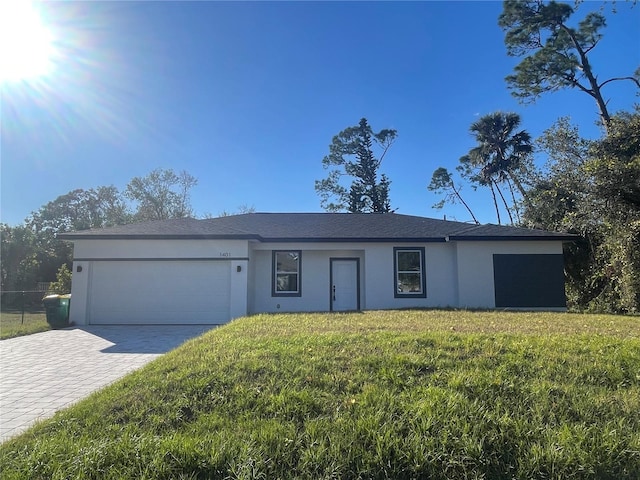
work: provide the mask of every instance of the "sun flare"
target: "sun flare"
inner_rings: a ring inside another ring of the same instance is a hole
[[[27,0],[5,0],[0,3],[0,82],[25,80],[49,74],[53,68],[52,58],[54,51],[52,34],[43,21],[42,17],[35,4]]]

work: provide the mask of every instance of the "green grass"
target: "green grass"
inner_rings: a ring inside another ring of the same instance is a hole
[[[46,321],[46,317],[45,313],[37,312],[25,312],[23,317],[21,312],[6,312],[4,311],[0,313],[0,340],[20,336],[27,335],[48,330],[51,328]]]
[[[260,315],[238,320],[193,340],[0,447],[0,469],[3,479],[100,479],[317,478],[546,479],[640,479],[640,318],[592,315],[407,310],[353,314]]]

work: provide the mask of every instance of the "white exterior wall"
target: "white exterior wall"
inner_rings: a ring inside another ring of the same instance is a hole
[[[368,243],[356,244],[363,249],[354,249],[354,243],[338,243],[334,244],[320,243],[298,244],[292,243],[252,244],[250,266],[249,309],[250,313],[269,312],[313,311],[330,311],[330,258],[360,258],[360,309],[381,309],[423,307],[438,307],[457,306],[457,284],[455,262],[455,246],[447,243],[418,243],[404,244],[382,243]],[[394,250],[395,246],[425,247],[425,253],[427,298],[394,298]],[[298,297],[272,297],[272,250],[302,250],[302,295]]]
[[[461,241],[425,243],[296,243],[292,242],[270,243],[242,240],[195,240],[78,240],[74,242],[74,256],[71,309],[71,321],[79,325],[86,324],[89,308],[92,269],[95,261],[122,260],[203,259],[230,262],[230,315],[232,319],[250,313],[269,312],[330,311],[330,258],[358,258],[360,269],[360,308],[364,310],[381,309],[443,307],[495,308],[493,254],[562,254],[562,241]],[[426,298],[394,298],[394,247],[424,247],[425,254]],[[298,297],[272,297],[272,250],[302,250],[301,277],[302,296]]]
[[[367,300],[366,309],[413,308],[440,307],[456,306],[457,289],[455,265],[455,250],[451,244],[445,243],[416,243],[400,244],[385,243],[367,245],[365,266],[366,274],[366,294]],[[426,292],[426,298],[396,298],[394,290],[394,248],[399,246],[406,247],[425,247]]]
[[[249,311],[253,313],[270,312],[297,312],[330,311],[330,258],[360,258],[360,289],[361,307],[363,303],[363,280],[362,269],[364,252],[360,250],[353,250],[354,244],[288,244],[256,244],[251,255],[249,276],[252,280],[249,296],[250,300]],[[301,261],[301,296],[272,296],[272,250],[302,250]]]
[[[226,261],[231,263],[231,281],[230,314],[232,319],[247,314],[248,240],[204,240],[74,240],[74,259],[72,282],[72,297],[70,309],[70,321],[78,325],[86,325],[88,322],[90,290],[93,265],[96,261],[144,259],[150,261],[168,259],[206,259],[214,261]],[[237,271],[239,265],[241,271]],[[78,272],[80,266],[82,271]]]
[[[248,311],[248,265],[250,263],[246,260],[231,260],[230,309],[230,315],[231,319],[238,318],[247,315]]]
[[[77,325],[86,325],[88,314],[87,310],[89,294],[89,280],[91,277],[91,272],[92,262],[82,261],[73,261],[71,297],[69,316],[69,321]],[[77,272],[79,268],[81,271]]]
[[[181,258],[248,258],[248,241],[244,240],[183,240],[74,240],[74,259],[98,259]]]
[[[563,254],[562,241],[514,241],[510,242],[482,241],[478,242],[470,241],[462,241],[460,242],[451,242],[456,246],[457,254],[458,300],[458,306],[464,308],[495,308],[495,298],[493,260],[493,254]]]

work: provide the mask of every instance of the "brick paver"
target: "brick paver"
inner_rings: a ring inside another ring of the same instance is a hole
[[[211,325],[187,325],[129,326],[120,325],[116,326],[93,326],[49,331],[0,341],[0,442],[24,431],[37,421],[50,417],[57,411],[70,405],[118,379],[188,340],[210,329]]]

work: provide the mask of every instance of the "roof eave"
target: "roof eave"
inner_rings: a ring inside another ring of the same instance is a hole
[[[454,235],[447,237],[449,241],[555,241],[570,242],[577,241],[579,237],[575,235],[558,235],[554,236],[538,235],[495,235],[481,236],[465,235],[459,236]]]
[[[320,243],[381,243],[400,242],[404,243],[408,242],[425,243],[439,243],[446,242],[445,237],[357,237],[300,237],[296,238],[288,237],[267,237],[260,240],[265,243],[311,243],[315,242]]]
[[[265,238],[258,235],[244,234],[245,235],[227,234],[127,234],[58,234],[56,238],[69,241],[86,240],[194,240],[198,239],[213,240],[257,240],[264,243],[386,243],[394,242],[441,243],[452,241],[554,241],[571,242],[576,241],[580,238],[574,235],[560,236],[539,236],[535,235],[529,236],[520,235],[508,236],[502,235],[484,236],[456,235],[444,237],[269,237]]]
[[[56,238],[69,241],[84,240],[177,240],[200,239],[223,240],[261,240],[259,236],[250,234],[240,235],[235,234],[231,235],[223,234],[161,234],[157,235],[151,234],[65,234],[57,234]]]

